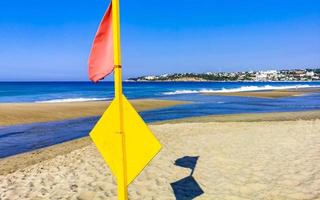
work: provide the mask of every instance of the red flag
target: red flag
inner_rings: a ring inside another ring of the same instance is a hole
[[[102,79],[113,71],[114,65],[113,39],[112,28],[112,5],[111,2],[101,22],[95,37],[94,40],[89,58],[89,79],[94,82],[97,82]]]

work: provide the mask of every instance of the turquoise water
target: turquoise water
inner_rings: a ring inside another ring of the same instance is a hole
[[[253,113],[276,112],[294,111],[315,110],[320,109],[320,93],[315,93],[303,96],[273,99],[269,99],[246,97],[219,96],[217,95],[209,96],[201,94],[202,91],[209,92],[246,91],[259,90],[265,90],[287,88],[310,87],[320,87],[320,82],[301,82],[297,83],[293,82],[269,82],[265,83],[261,82],[257,83],[249,82],[244,83],[240,82],[227,83],[221,82],[180,82],[176,83],[172,82],[160,83],[133,83],[124,83],[124,91],[127,97],[131,99],[138,98],[151,98],[190,101],[190,104],[142,112],[140,113],[143,119],[147,122],[151,122],[197,116],[224,114]],[[38,123],[27,125],[19,125],[8,127],[0,127],[0,158],[48,146],[86,136],[99,118],[99,116],[93,117],[45,123]],[[65,102],[88,101],[108,99],[112,99],[113,95],[113,83],[109,82],[105,82],[101,84],[94,84],[86,82],[33,83],[0,83],[0,102]]]

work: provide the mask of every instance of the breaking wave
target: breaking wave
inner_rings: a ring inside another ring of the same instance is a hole
[[[319,86],[311,85],[301,85],[281,86],[274,86],[267,85],[263,86],[242,86],[238,88],[228,88],[230,89],[223,88],[219,90],[206,89],[194,90],[178,90],[171,92],[165,92],[161,94],[168,95],[187,94],[206,93],[219,93],[238,92],[242,92],[257,91],[272,90],[291,89],[305,88],[320,87],[320,84]]]
[[[41,101],[37,101],[34,103],[59,103],[76,102],[83,102],[94,101],[98,101],[107,100],[111,98],[66,98],[64,99],[56,99]]]

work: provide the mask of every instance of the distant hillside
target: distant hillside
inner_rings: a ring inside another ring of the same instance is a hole
[[[320,68],[318,69],[306,69],[284,70],[275,70],[259,71],[237,72],[218,72],[196,73],[184,73],[166,74],[158,76],[144,76],[133,78],[127,79],[130,81],[320,81]]]

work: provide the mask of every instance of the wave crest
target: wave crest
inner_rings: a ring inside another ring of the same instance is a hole
[[[76,102],[81,102],[94,101],[98,101],[107,100],[111,98],[66,98],[64,99],[54,99],[50,100],[38,101],[34,102],[37,103],[59,103]]]
[[[276,86],[267,85],[263,86],[243,86],[236,88],[228,88],[230,89],[223,88],[219,90],[206,89],[194,90],[178,90],[171,92],[165,92],[161,94],[168,95],[187,94],[206,93],[221,93],[240,92],[260,91],[269,90],[274,90],[289,89],[308,88],[316,87],[320,87],[320,84],[319,86],[309,85],[301,85],[281,86]]]

